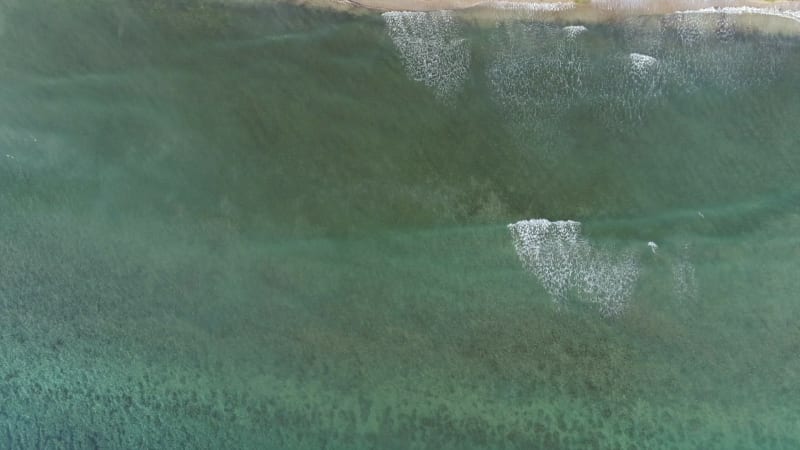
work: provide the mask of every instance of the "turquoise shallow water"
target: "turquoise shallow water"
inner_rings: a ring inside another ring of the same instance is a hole
[[[240,8],[154,2],[10,0],[0,4],[0,432],[0,448],[273,448],[277,449],[692,448],[797,448],[800,444],[800,303],[800,127],[800,39],[749,30],[741,18],[717,15],[638,18],[580,29],[528,18],[479,21],[448,13],[351,16],[280,5]]]

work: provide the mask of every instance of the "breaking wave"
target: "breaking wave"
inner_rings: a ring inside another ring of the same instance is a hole
[[[450,11],[419,12],[403,12],[395,11],[382,14],[392,40],[399,52],[405,69],[410,78],[424,84],[433,90],[437,98],[444,100],[452,99],[461,89],[468,75],[470,64],[470,51],[467,40],[459,36],[460,27]]]
[[[581,223],[573,221],[551,221],[544,219],[534,219],[521,221],[508,225],[517,255],[525,268],[538,279],[555,304],[561,307],[565,306],[569,298],[574,296],[580,301],[594,305],[602,315],[610,317],[622,314],[628,306],[639,274],[639,260],[633,252],[598,249],[581,235]]]
[[[720,14],[743,15],[762,15],[783,18],[795,21],[800,23],[800,10],[787,10],[776,8],[769,8],[746,6],[732,6],[728,7],[711,7],[692,10],[679,11],[675,14]]]
[[[499,21],[487,40],[472,43],[464,37],[466,32],[452,12],[389,12],[382,14],[390,36],[399,53],[409,78],[427,85],[439,100],[451,100],[461,91],[470,73],[472,45],[484,47],[482,53],[491,55],[485,70],[489,91],[501,109],[512,132],[523,141],[546,143],[554,137],[547,134],[557,128],[550,125],[578,106],[611,128],[623,127],[645,118],[650,107],[667,93],[686,94],[709,88],[725,93],[764,84],[776,79],[784,65],[789,46],[776,39],[739,39],[735,15],[754,13],[800,19],[800,12],[740,7],[735,8],[711,8],[667,14],[658,18],[633,18],[621,22],[621,40],[611,47],[600,49],[590,44],[586,27],[582,25],[560,26],[523,20]],[[530,8],[557,8],[560,3],[519,3]],[[497,7],[516,7],[517,2],[498,3]]]
[[[603,316],[614,317],[623,314],[629,306],[639,277],[642,254],[665,262],[666,266],[656,265],[667,269],[666,277],[671,275],[672,297],[680,304],[697,301],[698,297],[698,281],[695,267],[691,260],[691,245],[683,242],[676,250],[663,252],[655,242],[647,242],[650,252],[641,249],[602,247],[592,243],[582,234],[581,223],[574,221],[552,221],[545,219],[522,220],[508,225],[514,247],[524,269],[536,278],[558,308],[566,308],[571,300],[593,305]]]
[[[564,29],[547,24],[515,22],[496,27],[492,34],[490,43],[494,57],[487,70],[487,77],[491,94],[504,112],[505,120],[513,134],[521,141],[529,142],[532,135],[538,142],[547,142],[557,136],[550,135],[559,128],[551,125],[591,93],[584,81],[590,69],[588,56],[580,45],[578,37],[585,31],[585,27]]]
[[[547,3],[529,2],[503,1],[493,1],[486,4],[493,8],[510,10],[523,10],[537,12],[554,12],[572,9],[575,7],[575,3],[571,2],[545,2]]]
[[[565,32],[568,37],[573,38],[588,30],[587,27],[580,25],[576,25],[578,26],[566,26],[562,28]]]

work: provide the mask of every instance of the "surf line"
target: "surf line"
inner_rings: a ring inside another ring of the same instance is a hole
[[[783,10],[775,8],[762,8],[746,6],[740,6],[738,7],[712,7],[693,10],[688,10],[678,11],[673,14],[720,14],[743,15],[751,14],[752,15],[761,15],[777,17],[788,19],[800,23],[800,10]]]

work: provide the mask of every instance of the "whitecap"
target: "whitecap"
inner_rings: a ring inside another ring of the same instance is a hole
[[[546,143],[556,137],[551,134],[559,128],[550,125],[558,120],[574,106],[590,95],[584,83],[588,63],[588,59],[579,40],[567,38],[563,29],[550,24],[536,23],[510,22],[498,25],[492,37],[494,59],[488,68],[487,77],[494,100],[501,106],[510,131],[524,145],[531,145],[534,141],[542,144],[538,148],[551,148]]]
[[[570,38],[574,38],[583,33],[587,31],[587,27],[581,25],[577,25],[575,26],[566,26],[562,28],[565,32],[568,37]]]
[[[405,70],[410,78],[431,88],[440,100],[451,100],[462,88],[468,75],[470,63],[470,52],[467,40],[460,36],[460,27],[450,11],[419,12],[407,12],[395,11],[382,14],[390,36],[400,54]]]
[[[629,56],[633,70],[640,73],[651,69],[658,63],[657,59],[651,56],[643,54],[637,53],[631,53]]]
[[[574,8],[575,4],[572,2],[532,2],[510,1],[492,1],[485,4],[497,9],[516,10],[522,10],[538,12],[553,12],[562,11]]]
[[[580,223],[575,221],[550,221],[546,219],[522,220],[508,225],[516,252],[524,268],[536,277],[556,305],[563,307],[571,296],[576,296],[580,301],[595,305],[600,313],[606,316],[617,316],[623,313],[627,308],[639,275],[639,266],[638,259],[634,253],[625,251],[616,252],[597,248],[582,236]]]
[[[783,18],[795,21],[800,22],[800,10],[786,10],[775,8],[769,8],[746,6],[731,6],[729,7],[711,7],[692,10],[677,11],[675,14],[709,14],[754,15],[763,15]]]

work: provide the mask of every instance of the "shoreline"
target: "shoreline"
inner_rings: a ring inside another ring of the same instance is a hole
[[[445,10],[458,11],[476,9],[490,9],[498,11],[522,11],[551,13],[578,12],[586,13],[590,12],[602,16],[613,16],[665,14],[714,8],[752,8],[756,10],[771,10],[800,12],[800,0],[619,0],[289,0],[293,3],[310,6],[325,6],[337,9],[354,10],[369,10],[379,12],[395,11],[416,12]],[[241,3],[258,3],[260,0],[232,0]]]
[[[741,29],[771,34],[800,35],[800,0],[595,0],[545,0],[541,1],[521,0],[278,0],[312,8],[332,9],[353,14],[372,14],[390,12],[426,12],[448,10],[477,23],[492,24],[499,21],[521,19],[579,25],[619,22],[632,17],[659,16],[674,14],[710,15],[715,14],[724,14],[731,18]],[[227,3],[256,4],[265,0],[214,0]]]
[[[422,12],[448,10],[478,21],[521,18],[582,24],[591,24],[620,21],[630,17],[676,14],[726,14],[734,17],[746,27],[766,32],[800,34],[800,0],[603,0],[369,0],[278,0],[313,8],[333,9],[354,14],[371,14],[395,11],[408,12]],[[265,0],[213,0],[220,3],[246,5],[255,5]]]

